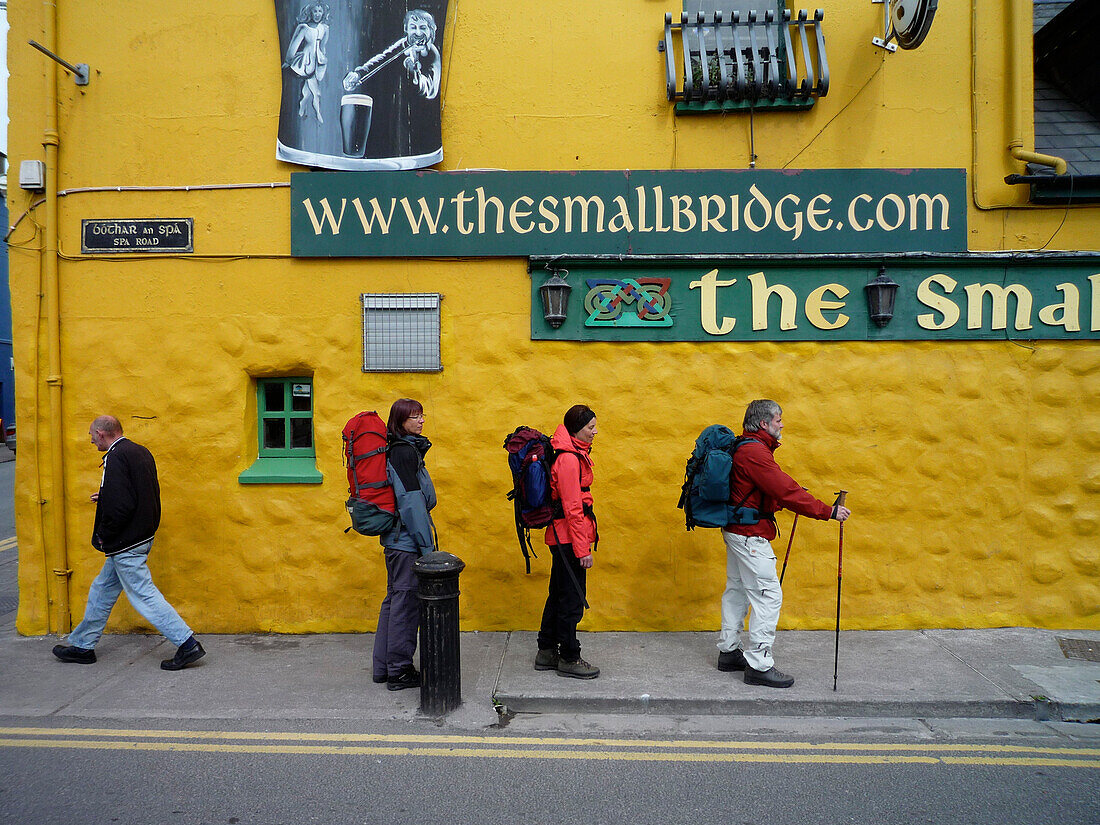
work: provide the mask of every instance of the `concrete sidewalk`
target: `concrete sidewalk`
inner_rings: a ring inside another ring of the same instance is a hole
[[[716,671],[716,633],[606,633],[582,635],[583,656],[603,670],[598,680],[584,682],[532,670],[535,633],[510,633],[495,699],[515,711],[562,712],[580,705],[598,712],[704,715],[947,718],[1017,718],[1062,721],[1100,721],[1100,662],[1066,658],[1057,638],[1081,640],[1077,646],[1100,660],[1100,632],[1012,628],[993,630],[851,631],[841,632],[837,689],[833,691],[834,633],[826,631],[780,631],[775,647],[778,666],[797,678],[793,688],[779,689],[745,685],[741,674]]]
[[[463,706],[447,718],[448,727],[484,727],[516,713],[620,714],[625,715],[1028,719],[1057,721],[1100,722],[1100,631],[1012,628],[990,630],[842,631],[837,691],[833,692],[833,632],[780,631],[775,648],[779,667],[797,677],[793,688],[781,690],[745,685],[740,674],[716,671],[715,633],[590,633],[581,635],[584,658],[603,669],[598,680],[582,681],[533,670],[534,632],[462,633]],[[97,649],[98,662],[91,666],[60,663],[50,654],[57,637],[19,637],[10,623],[0,627],[0,715],[22,717],[72,716],[101,718],[410,720],[418,717],[419,690],[391,692],[371,682],[371,635],[202,635],[207,657],[179,674],[160,671],[158,662],[175,652],[161,636],[105,635]],[[1060,638],[1074,658],[1066,657]]]

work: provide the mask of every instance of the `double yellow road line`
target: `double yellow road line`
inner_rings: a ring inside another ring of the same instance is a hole
[[[288,732],[16,727],[0,727],[0,748],[61,749],[297,755],[325,755],[531,759],[606,761],[725,763],[848,764],[1051,767],[1100,769],[1100,748],[1076,747],[1049,747],[971,743],[923,744],[778,742],[532,737],[449,735],[292,733]]]
[[[16,548],[17,544],[17,538],[14,536],[0,540],[0,552],[2,552]]]

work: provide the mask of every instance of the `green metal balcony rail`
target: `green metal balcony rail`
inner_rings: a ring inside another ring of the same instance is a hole
[[[807,107],[828,92],[829,74],[822,23],[825,11],[817,9],[811,21],[807,11],[801,9],[794,21],[791,12],[785,8],[780,16],[768,9],[761,20],[755,10],[744,16],[738,11],[733,11],[730,20],[724,20],[722,11],[692,15],[683,11],[677,24],[670,13],[665,13],[664,41],[658,47],[665,55],[668,100],[694,108]],[[674,47],[674,32],[678,32],[681,59],[677,60]]]

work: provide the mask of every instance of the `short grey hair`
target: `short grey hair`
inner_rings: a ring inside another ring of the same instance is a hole
[[[744,431],[755,431],[760,429],[775,416],[782,413],[780,406],[775,401],[764,399],[751,401],[745,412],[743,427]]]
[[[122,426],[118,418],[112,415],[100,415],[92,421],[91,429],[110,436],[123,434]]]

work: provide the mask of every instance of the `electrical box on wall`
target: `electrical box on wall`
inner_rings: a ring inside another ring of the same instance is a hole
[[[20,162],[19,180],[19,184],[22,189],[30,191],[44,191],[46,171],[44,162],[35,160],[25,160]]]

